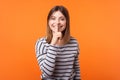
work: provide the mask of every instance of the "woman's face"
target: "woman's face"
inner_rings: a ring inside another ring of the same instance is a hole
[[[57,28],[58,30],[57,31],[61,32],[65,30],[66,26],[66,19],[64,15],[59,11],[57,11],[53,13],[50,18],[49,21],[48,26],[49,24],[50,29],[54,32],[55,32]]]

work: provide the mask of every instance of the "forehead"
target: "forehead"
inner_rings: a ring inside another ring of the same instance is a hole
[[[63,13],[59,11],[59,10],[54,12],[53,12],[51,16],[56,17],[64,17],[64,15],[62,14]]]

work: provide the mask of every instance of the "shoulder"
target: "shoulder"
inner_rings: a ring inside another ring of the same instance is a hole
[[[76,56],[81,52],[79,52],[80,50],[78,40],[74,37],[71,36],[70,41],[71,44],[73,44],[77,52],[75,53],[77,53]]]
[[[78,50],[80,46],[80,45],[77,39],[76,38],[71,36],[70,40],[70,44],[72,44],[76,46],[77,46]]]
[[[42,38],[38,38],[36,42],[46,42],[46,37],[40,37]]]
[[[75,45],[76,45],[77,49],[77,53],[76,56],[80,54],[80,45],[77,39],[73,37],[71,37],[71,40],[73,40]]]
[[[42,43],[46,43],[46,37],[40,37],[42,38],[38,38],[36,41],[35,45]]]
[[[70,38],[70,42],[72,42],[76,44],[78,44],[78,42],[76,38],[71,36]]]

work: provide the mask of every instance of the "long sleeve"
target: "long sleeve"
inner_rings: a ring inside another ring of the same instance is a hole
[[[55,68],[55,64],[57,53],[56,54],[57,48],[51,45],[47,48],[47,46],[46,46],[44,41],[42,40],[44,39],[41,39],[37,41],[35,47],[36,54],[37,60],[43,75],[43,77],[48,78],[52,78],[53,73]]]
[[[75,68],[74,66],[75,70],[75,74],[76,72],[75,77],[74,79],[77,80],[81,80],[80,75],[80,69],[78,59],[78,57],[76,57],[75,60],[75,66],[74,64]]]
[[[75,80],[81,80],[80,73],[80,67],[79,63],[78,56],[80,52],[79,50],[79,46],[76,48],[78,48],[76,57],[75,58],[75,65],[74,63],[75,73],[76,73],[74,79]]]

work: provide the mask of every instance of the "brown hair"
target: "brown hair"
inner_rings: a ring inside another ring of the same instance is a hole
[[[68,11],[64,6],[54,6],[50,11],[47,17],[47,39],[46,40],[49,44],[51,42],[53,34],[52,36],[52,30],[50,28],[48,22],[49,24],[49,20],[51,16],[55,11],[59,11],[65,16],[66,20],[66,29],[62,32],[63,36],[62,40],[63,39],[64,40],[64,44],[65,44],[69,41],[70,37],[70,19]]]

